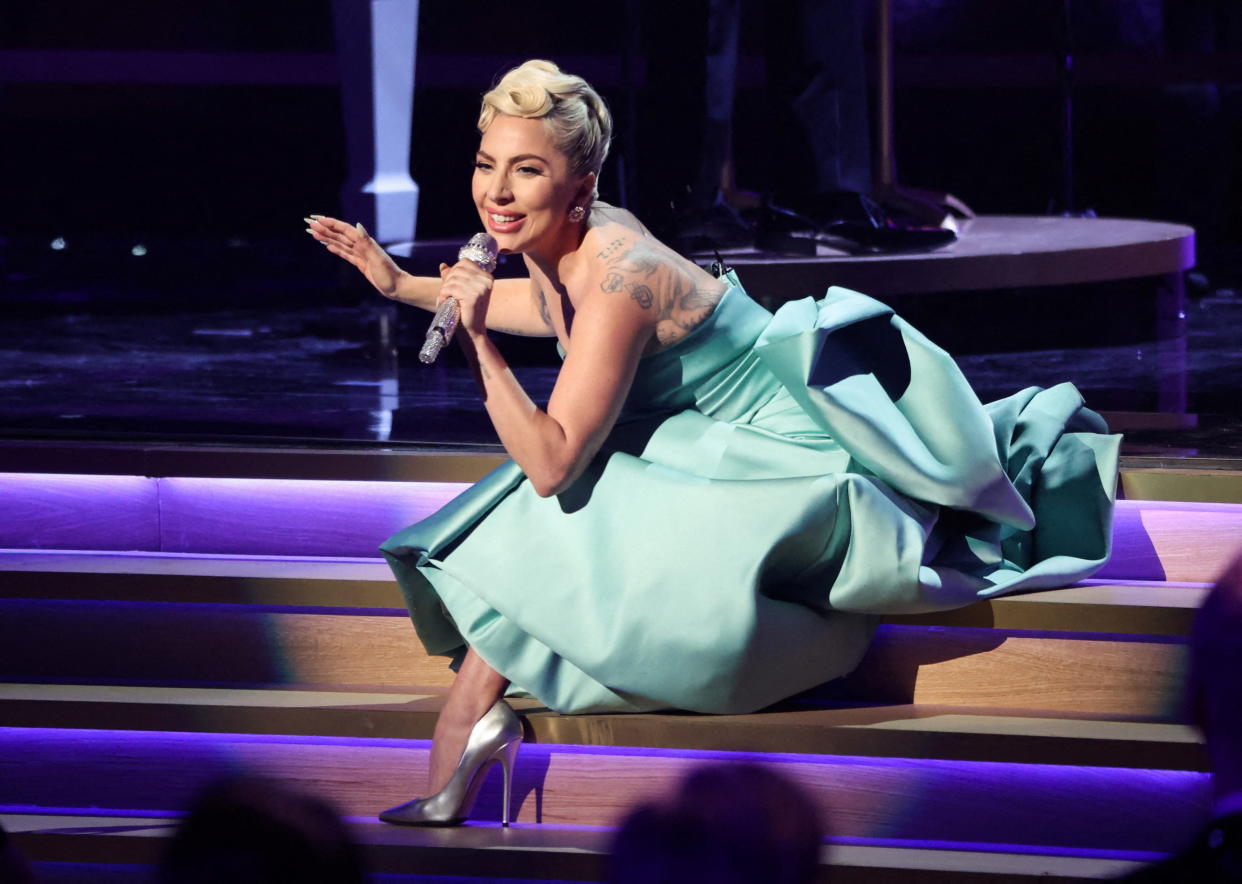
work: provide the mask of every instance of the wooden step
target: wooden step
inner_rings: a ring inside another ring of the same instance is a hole
[[[445,659],[427,656],[404,610],[270,608],[253,605],[197,605],[16,599],[0,601],[0,669],[9,679],[70,682],[89,681],[153,684],[186,683],[227,685],[284,684],[390,687],[449,685],[453,677]]]
[[[514,779],[518,821],[559,825],[614,825],[636,802],[667,794],[691,768],[702,764],[765,761],[802,786],[820,804],[840,837],[966,842],[996,845],[1038,843],[1046,847],[1113,850],[1172,850],[1189,838],[1205,817],[1211,801],[1210,777],[1199,772],[900,758],[571,746],[534,743],[523,747]],[[11,728],[1,731],[0,771],[9,804],[36,807],[107,807],[122,810],[177,810],[215,776],[242,771],[261,773],[326,797],[348,815],[371,817],[382,808],[408,800],[425,778],[426,741],[350,738]],[[492,775],[477,806],[477,819],[495,821],[499,812],[499,772]]]
[[[405,605],[389,566],[381,559],[194,555],[180,554],[22,550],[0,552],[0,598],[270,605],[276,606],[402,609]]]
[[[386,447],[234,446],[133,442],[53,441],[0,440],[0,461],[6,471],[40,474],[78,474],[165,477],[473,483],[506,459],[499,446],[419,447]],[[1127,499],[1242,503],[1242,460],[1177,457],[1122,456],[1119,481]],[[1172,429],[1196,425],[1181,414],[1109,413],[1104,417],[1122,433],[1131,427]]]
[[[1117,502],[1114,520],[1112,557],[1095,577],[1123,581],[1139,580],[1213,582],[1220,576],[1242,546],[1242,505],[1236,504],[1122,500]]]
[[[364,848],[368,864],[375,874],[461,876],[490,880],[529,879],[587,881],[604,881],[604,859],[613,835],[613,829],[518,825],[507,829],[491,825],[470,825],[447,829],[404,828],[351,818],[350,831]],[[1033,851],[936,848],[888,843],[828,843],[822,853],[819,881],[853,884],[946,884],[957,881],[984,884],[1024,884],[1037,880],[1048,884],[1105,880],[1127,873],[1140,865],[1136,859],[1094,855],[1090,852],[1049,854]],[[32,861],[154,866],[177,821],[168,816],[49,813],[0,813],[0,821],[13,835],[14,842]]]
[[[528,721],[528,739],[540,743],[661,749],[872,756],[1204,771],[1206,763],[1197,734],[1190,726],[1144,721],[1115,720],[1085,715],[1038,716],[1016,710],[914,705],[832,708],[793,705],[750,715],[707,716],[675,713],[561,716],[542,708],[535,700],[511,700]],[[442,689],[418,693],[147,687],[118,685],[0,684],[6,726],[31,727],[430,739],[443,699]]]
[[[231,686],[282,684],[356,689],[448,686],[453,677],[444,659],[426,656],[404,611],[266,608],[256,606],[179,605],[20,599],[0,601],[0,670],[16,681],[210,685]],[[1180,639],[1158,636],[1060,632],[1044,633],[988,628],[882,625],[856,673],[838,682],[833,694],[855,702],[913,703],[1084,712],[1178,721],[1185,646]]]
[[[1123,494],[1129,499],[1199,502],[1242,503],[1242,463],[1235,461],[1227,468],[1152,466],[1135,464],[1120,470],[1120,481]]]
[[[404,602],[387,565],[379,560],[45,551],[0,552],[0,598],[209,603],[312,607],[403,608]],[[1152,581],[1115,581],[1095,579],[1070,588],[997,598],[951,612],[885,618],[892,623],[1081,632],[1185,635],[1207,588],[1203,583]]]
[[[1000,707],[1138,717],[1172,721],[1185,719],[1182,699],[1187,647],[1181,642],[1130,640],[1125,637],[1012,632],[988,629],[929,629],[905,626],[882,626],[855,672],[826,686],[820,695],[859,702],[922,703],[978,707]]]
[[[404,688],[446,686],[453,680],[444,660],[426,656],[403,609],[356,606],[359,601],[399,601],[381,563],[280,561],[163,557],[25,556],[11,558],[10,565],[121,565],[139,573],[12,570],[1,583],[11,594],[48,597],[0,599],[0,668],[11,680],[158,684],[271,685]],[[955,612],[889,618],[855,675],[841,683],[850,701],[1041,709],[1177,719],[1189,621],[1205,590],[1204,585],[1093,582],[1082,586],[989,600]],[[273,600],[319,602],[302,606],[270,605]],[[143,601],[94,601],[111,594]],[[173,603],[188,594],[195,604]],[[227,641],[228,654],[217,651]]]
[[[7,474],[0,486],[0,507],[9,517],[0,523],[0,548],[26,549],[142,550],[184,554],[347,557],[374,557],[381,542],[395,532],[437,510],[465,486],[460,483],[316,481],[119,476]],[[1217,578],[1242,542],[1242,504],[1122,500],[1117,503],[1112,557],[1099,576],[1119,581],[1144,580],[1210,582]]]

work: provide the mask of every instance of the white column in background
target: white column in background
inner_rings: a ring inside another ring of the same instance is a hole
[[[412,241],[415,236],[419,189],[409,172],[419,1],[415,0],[333,0],[346,140],[348,172],[341,194],[344,220],[359,221],[382,244]]]

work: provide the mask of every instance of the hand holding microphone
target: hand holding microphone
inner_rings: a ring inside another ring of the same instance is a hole
[[[447,297],[438,309],[429,327],[424,344],[419,353],[420,360],[425,363],[433,363],[443,348],[451,339],[457,327],[460,317],[460,306],[456,298]],[[459,250],[458,260],[470,260],[490,275],[496,267],[497,244],[494,238],[486,233],[477,233]]]

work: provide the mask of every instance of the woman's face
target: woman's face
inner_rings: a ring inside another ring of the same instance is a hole
[[[567,216],[576,196],[583,190],[584,177],[572,175],[566,157],[553,143],[542,120],[498,114],[483,134],[476,159],[472,185],[473,197],[485,229],[496,238],[500,250],[511,253],[544,251],[564,241],[576,226]]]

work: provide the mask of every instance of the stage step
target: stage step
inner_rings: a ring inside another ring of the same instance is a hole
[[[274,606],[401,609],[405,604],[388,566],[379,559],[186,555],[180,554],[14,550],[0,552],[0,598],[269,605]],[[1205,583],[1093,579],[1071,588],[998,598],[952,612],[886,618],[893,623],[1019,629],[1184,635],[1205,590]]]
[[[847,755],[670,750],[620,746],[583,746],[535,742],[523,747],[514,781],[517,820],[552,825],[615,825],[636,802],[666,794],[696,765],[764,761],[804,788],[822,806],[834,834],[842,837],[965,842],[999,846],[1037,843],[1047,848],[1172,851],[1195,831],[1211,805],[1210,777],[1197,771]],[[0,764],[8,803],[36,808],[100,807],[165,811],[184,808],[198,789],[218,776],[244,771],[262,774],[327,797],[347,815],[373,817],[380,809],[408,800],[425,779],[427,741],[313,736],[11,728],[0,731],[5,749]],[[487,822],[499,819],[499,772],[492,774],[476,809],[476,818]]]
[[[1019,710],[906,704],[865,707],[820,707],[793,703],[761,714],[710,716],[670,713],[560,716],[529,700],[513,699],[509,702],[526,716],[530,741],[565,745],[687,750],[846,755],[1200,771],[1206,763],[1196,731],[1187,725],[1111,719],[1085,714],[1036,715]],[[128,730],[429,739],[443,699],[442,689],[419,692],[368,692],[47,684],[0,684],[5,724],[9,727]]]
[[[375,874],[469,876],[492,881],[531,878],[576,881],[604,881],[604,856],[613,833],[612,829],[519,825],[506,829],[492,825],[473,825],[452,829],[399,828],[359,819],[349,820],[353,835],[364,847],[369,866]],[[1094,855],[1090,852],[984,851],[967,847],[931,849],[895,843],[837,842],[825,845],[818,880],[851,884],[946,884],[959,881],[981,884],[1060,884],[1111,879],[1136,867],[1135,859]],[[0,812],[0,820],[26,855],[38,863],[79,862],[133,867],[133,879],[111,876],[106,880],[137,884],[146,880],[146,867],[155,863],[177,820],[164,816]]]
[[[294,481],[265,479],[149,478],[133,476],[44,476],[32,474],[7,474],[0,484],[0,507],[8,517],[0,522],[0,547],[9,552],[40,549],[99,551],[140,551],[226,557],[264,556],[340,558],[377,558],[379,544],[393,533],[436,511],[464,487],[460,484],[415,482]],[[1143,580],[1209,582],[1217,578],[1242,543],[1242,504],[1122,500],[1116,506],[1112,557],[1098,576],[1119,581]]]
[[[1197,826],[1211,802],[1201,745],[1183,721],[1181,675],[1193,612],[1242,537],[1242,506],[1124,501],[1118,507],[1113,558],[1100,576],[1079,586],[984,601],[957,611],[886,618],[856,673],[756,716],[560,716],[519,700],[531,737],[518,771],[519,819],[548,834],[563,826],[611,827],[635,801],[662,794],[696,764],[761,760],[779,767],[830,809],[837,836],[849,840],[899,839],[919,856],[967,856],[986,867],[939,868],[923,857],[901,872],[893,858],[830,871],[872,881],[1026,880],[1051,867],[1011,858],[1011,846],[1036,842],[1034,853],[1075,852],[1059,881],[1106,877],[1087,852],[1174,850]],[[443,661],[424,655],[384,562],[348,555],[378,529],[361,488],[352,488],[346,517],[301,532],[323,556],[25,549],[0,553],[0,670],[11,683],[0,687],[0,773],[9,803],[29,811],[98,807],[137,814],[179,811],[200,786],[217,775],[252,770],[322,794],[362,819],[407,798],[423,777],[432,723],[451,675]],[[456,847],[432,845],[444,874],[483,872],[505,846]],[[44,832],[62,862],[96,862],[81,835]],[[281,525],[314,488],[302,487],[294,496],[255,502],[268,524]],[[530,848],[522,862],[544,879],[563,855]],[[499,816],[498,778],[492,779],[479,806],[484,821]],[[976,844],[980,850],[925,850],[945,842]],[[229,487],[229,508],[245,498],[246,489]],[[382,847],[407,858],[423,847]],[[388,501],[380,522],[406,506]],[[61,500],[55,519],[73,511]],[[202,486],[207,501],[222,489]]]
[[[902,616],[880,626],[870,650],[855,673],[835,684],[833,696],[863,703],[911,703],[1063,711],[1175,720],[1180,714],[1180,690],[1189,617],[1205,590],[1202,585],[1098,584],[980,602],[957,613]],[[0,669],[9,680],[70,683],[195,684],[202,686],[285,685],[359,690],[447,686],[453,677],[443,659],[426,656],[403,609],[249,604],[220,604],[9,598],[0,600]],[[264,583],[260,578],[239,578],[240,584],[219,583],[247,594]],[[292,592],[298,582],[278,577],[270,595]],[[166,594],[176,598],[182,578],[159,578]],[[73,574],[70,583],[84,587],[93,577]],[[149,598],[155,593],[150,585],[138,591]],[[118,578],[103,574],[105,586]]]
[[[244,446],[39,440],[0,440],[0,463],[5,471],[13,473],[202,478],[467,483],[475,482],[506,459],[500,446],[425,447],[403,446],[378,447]],[[1126,455],[1121,458],[1120,483],[1126,499],[1242,503],[1242,460]],[[1121,433],[1133,428],[1186,426],[1187,414],[1105,413],[1106,420]]]

